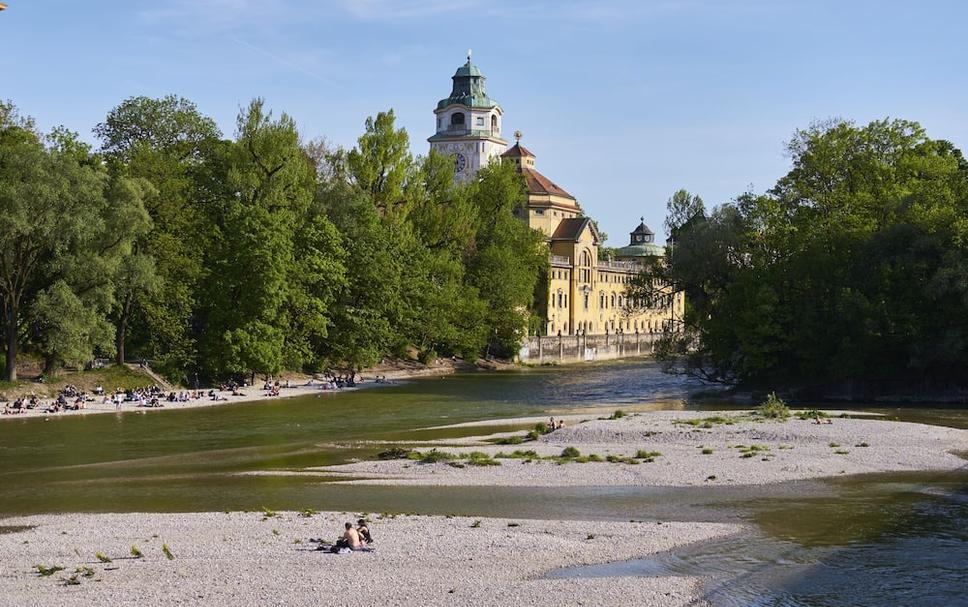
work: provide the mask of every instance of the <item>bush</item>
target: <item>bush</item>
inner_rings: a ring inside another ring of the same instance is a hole
[[[501,445],[515,445],[520,444],[524,442],[525,438],[521,436],[512,436],[498,439],[494,441],[494,444]]]
[[[479,451],[469,453],[467,464],[475,466],[497,466],[501,465],[501,462],[497,461],[487,454]]]
[[[617,410],[613,412],[613,414],[607,419],[611,420],[615,420],[620,419],[626,416],[628,414],[622,410]]]
[[[378,459],[383,460],[406,459],[412,451],[408,449],[396,447],[381,452],[377,454]]]
[[[580,452],[577,448],[573,447],[567,447],[562,451],[561,456],[563,458],[576,458],[581,456]]]
[[[458,458],[455,455],[447,452],[440,451],[435,448],[430,451],[423,454],[418,452],[414,452],[408,456],[412,459],[416,458],[421,463],[435,463],[453,460]]]
[[[789,408],[783,400],[776,396],[775,392],[771,392],[763,403],[756,410],[757,414],[765,418],[782,420],[787,419],[790,415]]]

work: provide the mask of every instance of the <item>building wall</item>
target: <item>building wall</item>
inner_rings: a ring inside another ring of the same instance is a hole
[[[661,337],[661,333],[647,333],[627,334],[598,335],[538,336],[530,337],[522,346],[519,352],[519,360],[526,364],[547,364],[583,362],[641,356],[652,356],[655,342]]]

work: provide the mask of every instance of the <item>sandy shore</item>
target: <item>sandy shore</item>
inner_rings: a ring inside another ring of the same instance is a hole
[[[280,396],[272,397],[267,396],[265,391],[251,387],[242,389],[242,396],[233,396],[230,391],[218,392],[220,400],[213,400],[208,396],[183,402],[163,402],[164,407],[139,407],[133,402],[124,402],[119,410],[114,404],[103,403],[101,398],[97,398],[96,402],[87,402],[84,409],[61,411],[57,413],[47,413],[41,408],[27,409],[25,413],[13,415],[0,415],[0,420],[10,420],[34,418],[40,417],[45,418],[125,412],[135,412],[150,414],[172,410],[189,409],[255,401],[269,401],[292,397],[322,394],[337,394],[341,392],[355,390],[359,388],[347,388],[335,390],[324,390],[317,384],[309,386],[304,385],[281,389]],[[365,382],[359,387],[368,387],[375,384]]]
[[[869,472],[955,469],[966,465],[965,459],[956,453],[968,450],[968,430],[882,420],[836,418],[824,426],[794,418],[782,422],[754,420],[742,412],[681,412],[661,411],[634,414],[617,420],[572,418],[566,427],[523,444],[499,446],[473,439],[438,447],[461,456],[477,450],[492,456],[519,450],[533,450],[540,457],[559,456],[566,447],[576,447],[581,454],[633,458],[639,450],[662,453],[649,462],[640,457],[633,463],[564,463],[533,458],[498,460],[502,465],[456,467],[447,462],[425,463],[408,460],[368,461],[308,470],[305,474],[344,474],[369,478],[347,482],[377,484],[536,486],[674,486],[759,484]],[[735,422],[691,425],[687,421],[716,416]],[[502,424],[522,420],[500,420]]]
[[[335,536],[343,522],[357,517],[346,513],[324,513],[305,518],[294,513],[281,513],[265,520],[262,513],[196,513],[192,514],[86,514],[42,516],[0,520],[0,525],[36,525],[32,529],[0,535],[0,605],[100,605],[137,606],[174,605],[370,605],[375,606],[496,605],[634,605],[645,606],[702,605],[700,579],[687,577],[542,579],[543,574],[558,568],[634,558],[741,531],[736,525],[705,523],[624,523],[483,519],[476,527],[473,519],[416,516],[372,517],[376,552],[335,555],[311,550],[310,538]],[[34,565],[62,565],[66,570],[40,578]],[[91,576],[77,575],[77,586],[65,583],[78,567],[90,567]],[[130,546],[137,546],[145,558],[130,558]],[[97,551],[114,560],[105,564],[94,557]],[[168,560],[161,550],[166,543],[175,559]]]
[[[146,414],[172,410],[196,408],[255,401],[272,401],[282,398],[326,394],[331,395],[365,388],[380,387],[414,378],[439,376],[478,370],[501,370],[515,367],[508,363],[481,360],[474,364],[457,359],[440,359],[428,365],[414,361],[392,359],[359,373],[357,387],[332,390],[323,390],[319,381],[306,385],[309,376],[301,375],[292,380],[292,388],[282,388],[279,396],[271,397],[261,388],[262,384],[242,389],[240,396],[233,396],[230,391],[219,391],[220,400],[213,400],[208,396],[183,402],[163,402],[164,407],[150,408],[137,407],[133,402],[124,402],[120,410],[124,412],[134,411]],[[0,415],[0,421],[42,417],[43,418],[110,413],[119,412],[115,405],[101,402],[104,398],[98,397],[95,402],[88,402],[81,410],[67,410],[48,414],[44,410],[52,400],[50,395],[42,397],[46,405],[33,409],[27,409],[22,413],[11,415]],[[378,384],[374,381],[377,376],[385,378],[390,384]],[[145,377],[145,385],[151,385],[152,379]],[[206,394],[212,388],[205,388],[200,391]],[[0,409],[8,403],[0,401]],[[179,388],[175,392],[181,392],[186,390]]]

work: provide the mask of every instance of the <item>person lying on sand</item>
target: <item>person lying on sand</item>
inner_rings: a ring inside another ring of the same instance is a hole
[[[818,425],[831,424],[832,424],[832,420],[828,418],[823,418],[818,414],[816,418],[814,423]]]

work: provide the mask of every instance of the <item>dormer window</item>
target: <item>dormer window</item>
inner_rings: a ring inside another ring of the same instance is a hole
[[[451,115],[451,125],[465,125],[465,115],[461,112],[457,112]]]

